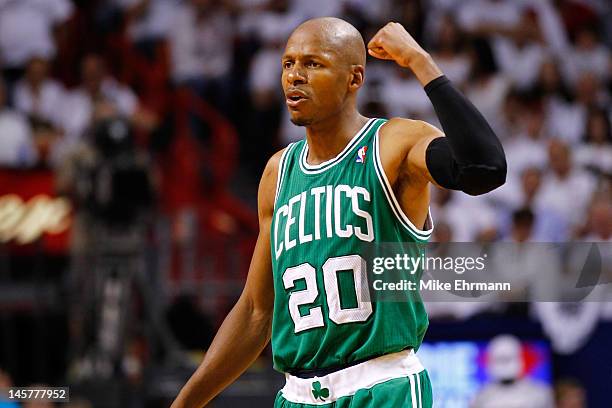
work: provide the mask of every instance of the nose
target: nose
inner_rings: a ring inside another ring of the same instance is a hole
[[[289,71],[287,75],[287,79],[288,81],[291,85],[302,84],[306,83],[307,79],[305,74],[299,64],[294,64],[292,68]]]

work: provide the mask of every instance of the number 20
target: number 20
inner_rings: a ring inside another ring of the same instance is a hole
[[[366,321],[372,313],[372,305],[370,300],[366,272],[366,261],[358,255],[345,256],[329,258],[322,266],[324,284],[330,320],[338,324]],[[289,296],[289,311],[295,326],[295,333],[325,325],[321,306],[311,308],[305,316],[300,315],[299,306],[313,303],[317,297],[319,293],[316,281],[316,269],[308,263],[286,269],[283,275],[283,284],[285,289],[293,289],[296,280],[304,279],[307,287],[303,290],[292,292]],[[337,271],[352,270],[358,307],[341,309],[338,278]]]

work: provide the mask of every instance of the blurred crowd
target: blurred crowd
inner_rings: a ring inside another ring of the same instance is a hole
[[[448,192],[436,193],[432,211],[440,231],[455,241],[512,239],[517,210],[528,210],[531,230],[525,239],[552,242],[577,238],[596,241],[611,240],[610,176],[612,172],[611,98],[611,31],[612,5],[602,0],[546,0],[534,2],[518,0],[343,1],[237,0],[112,0],[91,2],[62,0],[0,0],[1,133],[0,164],[13,167],[44,165],[58,168],[77,144],[88,141],[92,122],[115,115],[128,118],[143,135],[143,147],[150,150],[172,136],[176,123],[167,124],[172,102],[159,100],[178,87],[187,87],[227,119],[238,131],[240,160],[238,167],[247,170],[252,185],[270,153],[303,135],[303,130],[289,123],[280,88],[280,56],[287,36],[300,21],[325,14],[343,17],[360,29],[367,41],[385,21],[399,20],[432,55],[445,73],[470,97],[503,141],[510,166],[506,187],[476,199]],[[411,73],[388,62],[370,60],[360,102],[364,113],[383,117],[402,116],[438,123],[429,101]],[[142,76],[162,67],[162,74],[150,79],[160,91],[154,92]],[[202,126],[191,123],[195,139],[205,139]]]
[[[508,180],[504,187],[478,198],[437,188],[433,193],[431,209],[435,226],[434,239],[439,242],[612,242],[612,3],[606,0],[218,0],[0,0],[0,167],[15,169],[46,168],[58,173],[60,191],[74,194],[78,165],[106,152],[97,136],[103,128],[110,144],[127,135],[150,179],[160,208],[177,216],[170,233],[179,242],[194,234],[190,219],[208,217],[204,227],[208,233],[257,228],[253,208],[258,178],[269,155],[305,134],[289,122],[280,85],[280,59],[287,36],[302,21],[317,16],[339,16],[359,28],[367,42],[386,21],[399,21],[431,55],[448,77],[459,86],[484,115],[502,141],[508,159]],[[380,117],[403,116],[440,125],[423,89],[409,71],[389,62],[369,59],[359,102],[363,114]],[[536,310],[558,353],[571,353],[584,344],[600,318],[612,321],[612,309],[601,303],[586,303],[570,312],[551,302]],[[454,303],[450,308],[431,307],[432,319],[445,317],[466,318],[484,310]],[[557,336],[571,326],[580,338]],[[206,205],[186,211],[195,200],[206,200]],[[113,119],[129,127],[129,132],[118,131]],[[222,251],[220,240],[214,250]]]

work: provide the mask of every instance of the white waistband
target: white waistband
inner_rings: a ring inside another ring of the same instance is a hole
[[[424,369],[413,350],[406,350],[401,352],[385,355],[332,373],[322,377],[300,378],[285,373],[286,383],[281,391],[284,398],[292,402],[299,403],[319,405],[327,404],[345,396],[353,395],[360,389],[368,389],[375,385],[395,378],[406,377],[419,373]]]

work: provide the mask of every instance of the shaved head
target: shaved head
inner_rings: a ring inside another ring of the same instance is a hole
[[[290,36],[289,41],[295,37],[302,39],[306,37],[316,38],[322,46],[339,55],[344,62],[350,65],[361,65],[365,66],[366,58],[366,49],[364,41],[359,31],[351,24],[341,19],[333,17],[322,17],[308,20],[297,27]]]
[[[357,93],[364,82],[366,53],[364,42],[358,30],[346,21],[336,18],[326,17],[308,20],[297,27],[288,39],[281,61],[283,67],[281,80],[292,122],[297,125],[310,126],[348,112],[352,115],[356,110]]]

